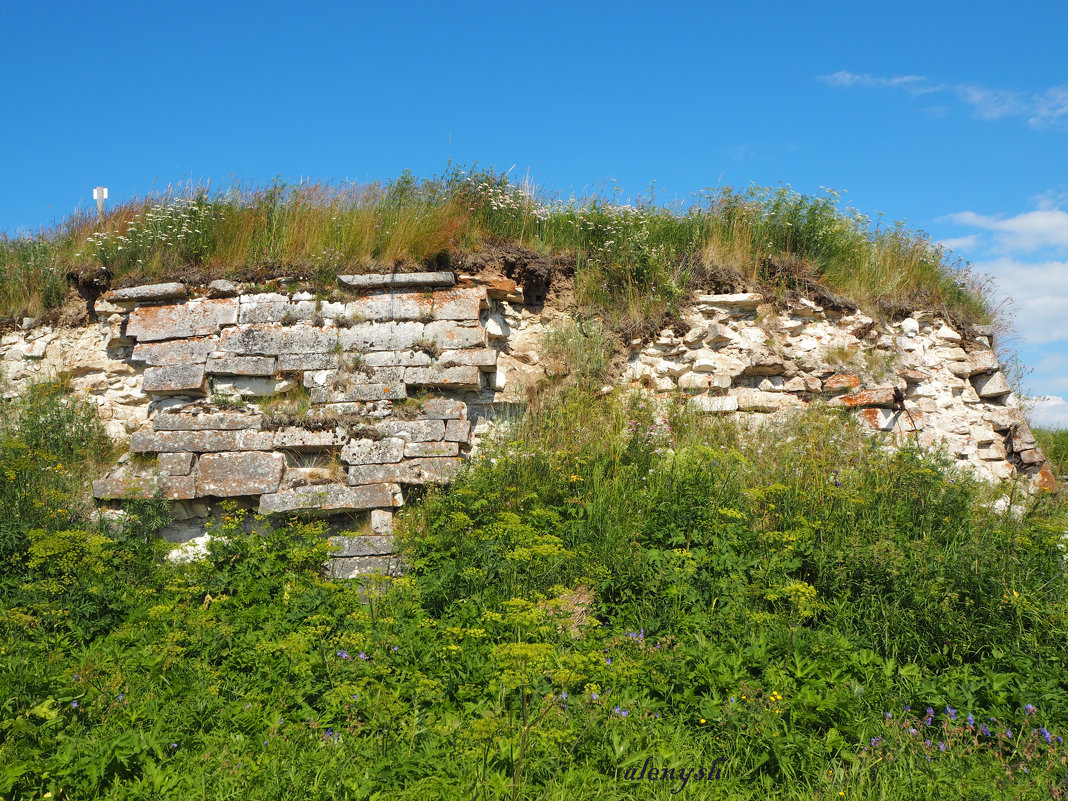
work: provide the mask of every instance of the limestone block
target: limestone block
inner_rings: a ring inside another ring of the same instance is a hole
[[[928,367],[938,367],[948,362],[968,362],[968,355],[962,348],[937,347],[926,351],[924,355],[924,364]]]
[[[852,374],[848,374],[836,373],[823,381],[822,386],[823,392],[830,394],[835,393],[847,392],[860,387],[860,379],[858,375]]]
[[[48,346],[55,340],[56,335],[50,334],[45,336],[38,338],[26,345],[23,351],[23,358],[33,360],[40,360],[45,358]]]
[[[136,344],[130,358],[134,361],[143,362],[151,366],[166,366],[178,364],[204,364],[209,354],[218,348],[218,336],[206,337]]]
[[[134,453],[192,452],[196,453],[253,450],[270,450],[273,446],[273,432],[267,431],[246,430],[186,430],[164,431],[137,431],[130,438],[130,451]]]
[[[377,509],[371,511],[370,516],[370,527],[373,534],[391,538],[393,533],[393,512],[389,510]]]
[[[823,316],[823,308],[807,298],[798,298],[796,303],[791,304],[790,310],[792,314],[802,318],[813,319]]]
[[[122,466],[107,477],[92,482],[93,497],[104,499],[145,499],[152,498],[158,493],[164,498],[171,500],[188,500],[195,497],[195,483],[192,475],[174,476],[133,475],[123,469],[127,466]]]
[[[1011,441],[1013,452],[1019,453],[1028,450],[1033,449],[1037,447],[1037,443],[1026,422],[1012,428]]]
[[[181,305],[151,306],[140,307],[131,312],[125,334],[141,342],[145,342],[201,336],[217,333],[222,326],[235,324],[237,320],[238,302],[234,299],[219,299],[215,300],[193,300]]]
[[[947,341],[958,342],[961,340],[961,335],[947,325],[943,323],[939,329],[934,334],[936,338]]]
[[[1043,464],[1045,460],[1040,450],[1036,449],[1027,449],[1020,451],[1016,451],[1015,455],[1023,465],[1031,467]]]
[[[240,290],[236,284],[228,280],[222,279],[218,279],[209,283],[207,287],[207,296],[210,298],[221,298],[230,297],[238,294]]]
[[[513,280],[506,278],[479,278],[478,282],[485,287],[489,298],[521,304],[525,302],[523,288]]]
[[[380,483],[357,486],[334,484],[302,487],[261,495],[260,500],[260,512],[281,513],[309,510],[331,511],[347,509],[358,510],[381,508],[390,508],[395,507],[399,490],[394,484]]]
[[[746,388],[741,388],[734,391],[739,410],[745,412],[772,412],[777,410],[782,406],[796,400],[793,396],[777,393],[765,392],[758,389]]]
[[[435,419],[413,420],[392,419],[383,421],[375,424],[376,430],[384,436],[393,437],[398,437],[406,442],[427,442],[440,441],[445,435],[446,425],[444,421]]]
[[[363,354],[364,364],[369,367],[381,367],[392,366],[407,367],[411,366],[420,367],[430,366],[434,360],[427,351],[410,349],[397,351],[380,351]]]
[[[738,294],[708,295],[697,295],[694,300],[699,306],[706,307],[719,311],[736,312],[746,312],[754,310],[765,301],[763,296],[756,293],[740,293]]]
[[[459,443],[455,442],[410,442],[405,445],[404,450],[404,458],[421,457],[456,457],[459,453]]]
[[[335,557],[328,560],[326,566],[327,574],[331,580],[355,580],[365,576],[382,575],[394,576],[399,574],[402,566],[395,556],[370,556],[366,557]]]
[[[701,393],[707,391],[710,381],[710,376],[706,373],[689,373],[679,377],[678,384],[681,390],[691,393]]]
[[[363,322],[341,331],[339,336],[342,348],[347,351],[354,350],[366,353],[376,351],[394,351],[411,349],[426,338],[426,327],[423,323],[415,321],[405,322]],[[443,325],[454,325],[451,323],[437,323]]]
[[[387,437],[377,441],[369,439],[352,439],[342,449],[340,457],[343,462],[356,465],[373,464],[390,464],[398,462],[403,458],[404,440],[398,437]]]
[[[157,458],[157,469],[161,475],[178,476],[186,476],[191,473],[195,457],[194,453],[184,452],[173,452],[171,453],[161,453]]]
[[[186,288],[183,284],[176,282],[139,286],[114,290],[105,293],[101,296],[104,301],[115,304],[126,304],[142,302],[151,302],[184,298],[188,295]]]
[[[347,312],[351,318],[371,321],[384,320],[478,320],[482,309],[486,304],[486,291],[482,288],[443,289],[432,293],[378,293],[359,298],[347,306]]]
[[[847,394],[832,399],[827,405],[832,406],[843,406],[847,408],[870,407],[892,407],[894,403],[894,389],[890,387],[883,387],[863,390],[855,390]]]
[[[466,417],[467,405],[461,401],[445,398],[429,398],[422,402],[420,409],[420,417],[428,419],[454,420]]]
[[[979,397],[984,399],[997,397],[1009,394],[1012,390],[1001,371],[990,374],[979,374],[972,377],[971,382],[975,390]]]
[[[785,363],[783,358],[776,354],[756,355],[742,373],[748,376],[762,376],[781,375],[785,370]]]
[[[471,348],[482,348],[487,346],[488,340],[486,329],[476,323],[467,325],[455,322],[442,320],[429,323],[425,326],[424,337],[429,342],[444,350],[451,350]]]
[[[994,461],[1007,459],[1007,454],[1004,443],[999,440],[991,440],[986,442],[978,443],[978,458],[985,461]]]
[[[781,392],[785,391],[785,387],[786,381],[784,377],[780,376],[770,376],[762,378],[756,388],[766,392]]]
[[[966,384],[960,394],[961,400],[967,404],[976,404],[980,402],[980,398],[971,385]]]
[[[737,398],[733,396],[721,396],[699,395],[690,399],[688,403],[695,411],[705,413],[725,413],[737,411],[739,407]]]
[[[298,427],[286,427],[277,429],[274,433],[273,448],[303,452],[328,449],[341,446],[349,439],[346,434],[339,433],[335,430],[324,430],[314,431]]]
[[[239,355],[257,355],[276,356],[281,354],[332,353],[337,346],[339,336],[336,330],[303,325],[297,326],[283,326],[276,324],[258,324],[224,329],[220,337],[219,350]],[[356,329],[350,329],[342,333],[350,333]]]
[[[334,557],[380,556],[392,554],[395,550],[393,538],[389,536],[375,535],[345,536],[335,536],[328,539]],[[384,513],[389,515],[392,522],[392,513],[388,511]]]
[[[414,367],[406,368],[404,374],[404,384],[411,386],[429,386],[461,390],[478,390],[481,384],[481,372],[478,367],[468,366],[464,367],[449,367],[445,368],[431,367],[424,368]]]
[[[492,369],[496,367],[497,359],[497,351],[493,348],[478,348],[474,349],[451,350],[443,351],[437,358],[435,364],[439,367],[466,366],[475,366],[486,369]]]
[[[227,376],[212,378],[212,391],[218,394],[246,397],[266,397],[288,391],[294,387],[295,383],[292,379],[260,376]]]
[[[485,326],[488,338],[492,340],[506,338],[511,335],[511,328],[503,318],[495,314],[490,316]]]
[[[145,370],[142,388],[144,392],[160,395],[186,394],[193,395],[201,395],[206,394],[205,370],[203,365],[191,364],[177,364],[164,367],[150,367]]]
[[[218,374],[252,376],[273,376],[277,368],[277,360],[272,357],[246,356],[226,356],[228,357],[209,358],[206,363],[206,371],[210,374]]]
[[[888,409],[880,408],[865,408],[860,410],[859,417],[872,427],[878,430],[887,431],[893,430],[897,419],[897,415]]]
[[[683,336],[683,344],[691,348],[697,346],[704,338],[708,331],[708,325],[698,325],[690,328],[687,333]]]
[[[284,323],[291,324],[296,322],[312,320],[318,311],[318,303],[314,300],[292,301],[283,295],[280,300],[274,300],[254,302],[246,302],[244,297],[240,306],[238,320],[238,324],[271,323]]]
[[[312,402],[316,404],[329,404],[376,401],[393,401],[402,400],[407,397],[406,385],[399,383],[355,383],[338,391],[327,387],[313,387],[310,392]]]
[[[709,390],[711,394],[718,394],[730,389],[734,380],[731,375],[723,374],[711,374],[709,377]]]
[[[200,409],[189,411],[176,411],[157,414],[153,420],[153,426],[156,431],[234,430],[257,428],[263,419],[258,413],[234,412],[206,412]]]
[[[992,351],[982,350],[980,351],[974,351],[969,354],[969,360],[971,375],[982,373],[991,373],[999,370],[999,365],[996,356]]]
[[[964,359],[964,361],[946,361],[943,366],[947,369],[954,375],[959,377],[966,378],[972,375],[971,362]]]
[[[322,353],[281,354],[276,357],[276,369],[282,373],[298,372],[308,370],[319,370],[336,369],[340,363],[340,354],[329,352]],[[258,358],[256,357],[243,357],[247,358]]]
[[[459,458],[441,457],[443,458],[424,458],[408,460],[394,464],[378,465],[355,465],[349,468],[349,483],[353,485],[363,485],[383,482],[405,484],[423,484],[429,482],[442,482],[452,480],[463,466],[463,459]]]
[[[899,324],[903,334],[909,338],[915,338],[919,333],[919,322],[911,317],[903,320]]]
[[[462,443],[469,443],[471,436],[471,424],[469,420],[461,419],[452,419],[447,421],[444,436],[445,441],[452,441]]]
[[[450,287],[456,284],[455,274],[449,271],[439,271],[435,272],[401,273],[378,274],[372,273],[357,275],[338,275],[338,282],[348,287],[359,290],[367,290],[397,288],[417,288]]]
[[[195,472],[197,496],[233,497],[274,492],[278,488],[285,466],[285,456],[279,453],[249,452],[222,452],[203,455],[198,459]]]
[[[687,365],[679,362],[661,358],[656,363],[653,368],[655,373],[659,375],[675,378],[684,374],[691,368]]]

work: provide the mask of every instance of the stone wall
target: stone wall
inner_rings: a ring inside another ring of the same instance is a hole
[[[470,454],[480,422],[499,404],[523,401],[523,389],[545,378],[540,337],[567,309],[523,306],[523,290],[511,281],[438,273],[343,276],[329,298],[302,292],[264,292],[218,280],[196,293],[177,283],[113,290],[96,301],[88,327],[58,330],[37,326],[4,335],[0,347],[7,396],[38,376],[67,374],[74,391],[95,401],[110,434],[130,448],[112,472],[93,483],[94,494],[103,501],[160,494],[174,502],[177,540],[200,535],[212,503],[232,498],[261,512],[347,516],[347,529],[363,527],[364,535],[338,538],[337,575],[392,566],[392,514],[404,501],[404,487],[450,479]],[[945,449],[979,476],[993,480],[1025,477],[1031,484],[1052,487],[1053,480],[994,356],[989,330],[955,331],[944,321],[921,311],[893,325],[800,299],[774,307],[758,294],[698,295],[684,317],[686,330],[665,330],[652,341],[633,340],[621,383],[656,393],[686,393],[696,411],[764,419],[817,402],[853,410],[875,431]]]
[[[693,408],[707,413],[761,415],[802,408],[813,402],[854,410],[872,429],[889,434],[895,440],[944,449],[965,468],[989,480],[1025,478],[1030,485],[1053,489],[1054,479],[993,353],[991,329],[982,326],[963,334],[932,313],[919,311],[896,323],[878,323],[860,312],[824,308],[802,297],[777,310],[758,294],[728,295],[698,295],[686,318],[689,328],[683,335],[667,329],[653,342],[632,341],[626,380],[662,392],[685,391]]]

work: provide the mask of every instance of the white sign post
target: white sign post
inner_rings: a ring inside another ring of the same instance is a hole
[[[97,205],[98,216],[103,216],[104,211],[105,201],[108,197],[108,187],[95,187],[93,191],[93,197]]]

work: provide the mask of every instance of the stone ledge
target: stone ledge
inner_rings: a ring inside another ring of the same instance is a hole
[[[261,512],[282,513],[301,511],[312,511],[361,510],[385,508],[392,508],[400,505],[400,488],[395,484],[380,483],[358,486],[333,484],[302,487],[261,495],[259,500]]]
[[[450,287],[456,284],[456,275],[450,271],[438,271],[436,272],[400,273],[378,274],[374,273],[351,275],[338,275],[337,279],[342,285],[359,290],[369,290],[386,288],[439,287]]]

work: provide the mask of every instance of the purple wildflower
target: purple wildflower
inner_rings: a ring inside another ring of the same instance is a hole
[[[338,650],[336,655],[344,660],[350,659],[350,656],[347,651],[343,650]]]
[[[946,747],[944,743],[940,742],[938,744],[938,749],[942,752],[946,751]]]
[[[1026,704],[1024,708],[1025,714],[1029,716],[1035,713],[1037,709],[1034,705],[1030,704]]]
[[[1039,730],[1043,737],[1047,743],[1052,743],[1052,737],[1048,730],[1043,727],[1042,726]]]
[[[967,728],[970,730],[974,728],[974,717],[970,712],[967,718]]]
[[[934,714],[933,708],[927,707],[926,711],[926,715],[924,721],[924,726],[930,726],[933,720]]]
[[[957,720],[957,711],[951,707],[947,706],[945,709],[946,715],[952,720]]]
[[[72,708],[76,709],[80,706],[77,700],[73,700],[70,705],[71,707]]]
[[[981,731],[982,735],[986,736],[990,736],[990,733],[988,729],[986,724],[985,723],[981,725]]]

